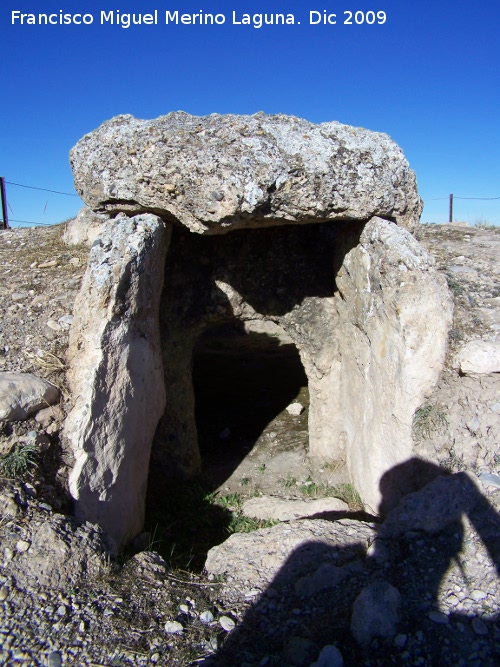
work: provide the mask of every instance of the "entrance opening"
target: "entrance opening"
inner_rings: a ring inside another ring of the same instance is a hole
[[[233,322],[207,329],[199,338],[193,353],[193,380],[196,408],[196,423],[202,463],[202,475],[198,478],[186,480],[165,477],[160,466],[151,466],[146,503],[146,528],[154,545],[172,567],[202,571],[209,548],[226,540],[231,531],[240,530],[237,522],[246,521],[245,529],[255,529],[270,524],[265,521],[244,519],[241,515],[240,504],[244,498],[259,492],[269,493],[275,491],[278,480],[285,480],[294,474],[289,462],[295,458],[302,460],[308,449],[308,431],[307,424],[309,400],[306,376],[297,349],[281,328],[269,322]],[[290,415],[285,408],[295,401],[300,402],[304,409],[300,415]]]
[[[256,470],[261,470],[281,451],[296,447],[307,451],[308,442],[307,423],[308,392],[306,375],[296,347],[282,329],[273,323],[256,321],[248,323],[233,322],[210,328],[198,339],[193,356],[193,383],[195,396],[197,432],[203,472],[217,488],[224,483],[231,488],[236,487],[255,476]],[[291,415],[285,410],[293,401],[301,403],[302,414]],[[256,459],[251,463],[244,463],[248,454]]]

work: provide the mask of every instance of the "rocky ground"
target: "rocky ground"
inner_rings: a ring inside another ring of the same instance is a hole
[[[130,554],[116,556],[110,543],[94,525],[75,526],[65,484],[70,458],[58,439],[67,407],[64,373],[65,353],[73,303],[85,266],[87,247],[64,245],[60,227],[0,232],[0,262],[4,279],[0,288],[0,370],[31,372],[56,384],[62,391],[61,403],[25,421],[1,423],[0,454],[24,444],[32,445],[34,466],[15,480],[0,479],[0,661],[7,665],[217,665],[278,666],[341,665],[339,653],[347,665],[421,665],[492,666],[500,663],[500,373],[466,374],[457,369],[460,350],[470,341],[496,342],[500,325],[500,232],[495,229],[421,225],[417,233],[445,274],[456,303],[447,364],[438,387],[415,416],[416,453],[432,461],[421,472],[429,481],[445,469],[452,475],[437,478],[423,490],[410,496],[384,520],[360,513],[355,496],[348,496],[341,470],[313,467],[306,458],[307,389],[298,385],[297,396],[306,409],[300,416],[281,411],[262,431],[249,454],[234,465],[219,487],[200,487],[201,504],[178,492],[175,499],[182,521],[175,522],[176,541],[160,544],[165,535],[154,532],[154,521]],[[277,499],[288,502],[252,523],[243,516],[244,501],[251,503],[246,513],[256,515],[255,500],[268,509]],[[203,542],[203,549],[182,566],[176,545]],[[211,546],[205,572],[193,567]],[[261,527],[257,532],[236,533],[218,547],[230,531]],[[203,516],[208,541],[192,514]],[[331,505],[313,505],[324,496]],[[167,563],[153,551],[159,547]]]

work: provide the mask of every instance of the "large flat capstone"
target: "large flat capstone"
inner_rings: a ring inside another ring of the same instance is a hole
[[[334,220],[367,220],[377,215],[411,229],[419,219],[422,205],[417,189],[415,176],[398,145],[386,135],[333,122],[314,124],[302,119],[281,115],[270,116],[263,113],[247,116],[213,114],[205,117],[196,117],[183,112],[175,112],[153,120],[140,120],[128,115],[115,117],[81,139],[71,152],[70,157],[77,191],[89,207],[96,211],[139,213],[152,212],[167,220],[176,221],[198,233],[223,233],[236,228],[293,223],[309,223]]]

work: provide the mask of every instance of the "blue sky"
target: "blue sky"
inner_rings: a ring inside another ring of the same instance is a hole
[[[420,193],[425,202],[423,221],[446,222],[448,214],[448,197],[500,197],[500,106],[498,22],[500,11],[492,0],[418,0],[300,0],[74,0],[3,0],[0,9],[0,36],[2,48],[2,102],[0,114],[0,173],[7,181],[74,193],[67,152],[82,136],[116,114],[127,113],[146,119],[181,109],[193,114],[266,112],[293,114],[315,122],[334,120],[387,133],[400,144],[417,176]],[[74,215],[82,204],[78,198],[6,185],[11,219],[55,223]],[[11,12],[59,14],[60,9],[69,14],[88,13],[95,18],[91,26],[11,25]],[[454,220],[500,224],[500,199],[488,201],[455,198]],[[227,18],[223,26],[164,25],[164,11],[223,13]],[[159,25],[123,27],[100,23],[100,12],[113,11],[143,13],[159,12]],[[240,21],[244,13],[293,13],[296,25],[255,27],[232,24],[233,10]],[[344,25],[345,11],[385,11],[387,18],[385,24]],[[337,25],[309,25],[310,10],[337,14]]]

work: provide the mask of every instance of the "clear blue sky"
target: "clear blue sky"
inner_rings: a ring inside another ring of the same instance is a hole
[[[387,133],[400,144],[417,176],[420,193],[425,202],[423,221],[447,221],[449,192],[462,197],[500,197],[500,40],[498,36],[499,5],[491,0],[322,0],[113,0],[3,0],[0,7],[1,81],[0,173],[8,181],[73,193],[72,177],[67,153],[80,137],[116,114],[129,113],[141,118],[151,118],[181,109],[193,114],[266,112],[293,114],[315,122],[335,120]],[[77,213],[81,200],[7,185],[11,218],[39,222],[58,222]],[[95,20],[91,26],[11,25],[12,9],[24,13],[59,13],[60,8],[66,13],[91,13]],[[500,224],[500,201],[455,200],[455,220],[482,221]],[[100,11],[148,13],[159,11],[159,25],[123,27],[100,23]],[[164,25],[165,9],[182,13],[224,13],[227,22],[218,26]],[[232,11],[240,21],[244,13],[294,13],[296,25],[255,27],[232,24]],[[386,11],[387,21],[382,25],[343,25],[345,10]],[[338,25],[309,25],[310,10],[336,12]]]

